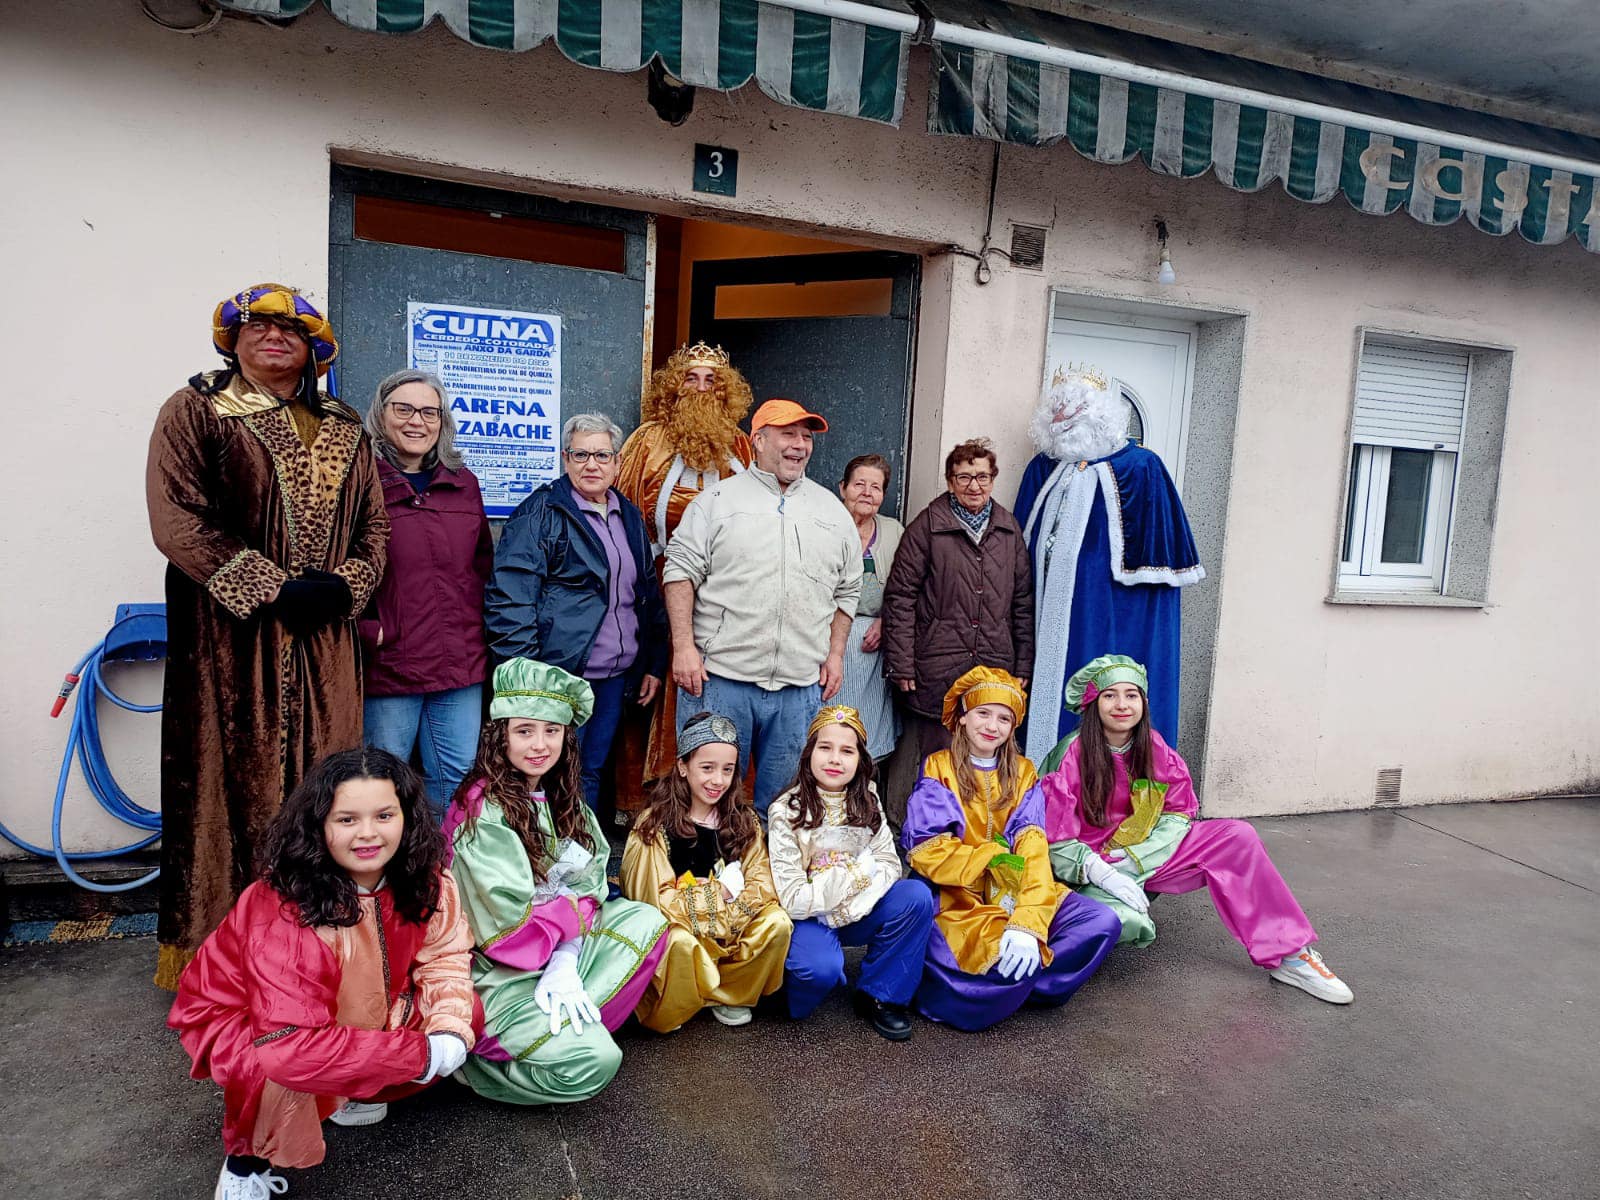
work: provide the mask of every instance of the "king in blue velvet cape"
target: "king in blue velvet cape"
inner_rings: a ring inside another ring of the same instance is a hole
[[[1092,462],[1063,464],[1042,453],[1035,456],[1025,472],[1013,511],[1027,532],[1034,563],[1040,650],[1043,655],[1048,625],[1067,621],[1065,661],[1060,665],[1035,661],[1028,747],[1050,746],[1076,728],[1078,717],[1066,708],[1061,692],[1074,671],[1102,654],[1122,653],[1145,665],[1150,676],[1150,723],[1170,745],[1177,745],[1181,616],[1179,588],[1204,577],[1182,501],[1161,459],[1130,440],[1117,453]],[[1093,472],[1099,478],[1080,544],[1063,546],[1054,529],[1047,528],[1052,493],[1069,488],[1074,472]],[[1046,611],[1045,598],[1047,569],[1074,571],[1070,614]],[[1052,731],[1046,726],[1033,736],[1034,722],[1055,723]],[[1048,686],[1056,694],[1044,695],[1039,688]]]

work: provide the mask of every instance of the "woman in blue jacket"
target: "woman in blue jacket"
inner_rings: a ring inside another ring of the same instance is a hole
[[[577,732],[586,801],[598,809],[600,772],[607,758],[624,704],[631,699],[646,706],[655,698],[668,663],[669,633],[644,521],[638,509],[614,488],[622,431],[605,415],[587,412],[567,419],[562,432],[564,476],[538,488],[513,512],[502,533],[484,603],[490,650],[498,662],[520,657],[557,666],[590,682],[595,698],[594,716]]]

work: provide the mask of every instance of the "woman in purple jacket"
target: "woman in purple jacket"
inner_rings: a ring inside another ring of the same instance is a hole
[[[425,371],[402,370],[383,379],[365,419],[377,453],[380,479],[391,527],[387,572],[360,626],[365,655],[365,739],[407,761],[418,748],[430,800],[440,815],[473,761],[482,720],[482,685],[488,669],[483,613],[483,591],[493,563],[493,546],[478,481],[454,447],[455,427],[440,380]]]

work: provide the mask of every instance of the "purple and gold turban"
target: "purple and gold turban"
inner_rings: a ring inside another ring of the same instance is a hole
[[[256,318],[271,318],[292,323],[307,337],[317,375],[324,374],[337,357],[339,349],[328,320],[294,288],[275,283],[264,283],[253,286],[225,299],[217,305],[213,318],[213,343],[224,356],[233,356],[241,326]]]

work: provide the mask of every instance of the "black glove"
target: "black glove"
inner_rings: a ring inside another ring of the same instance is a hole
[[[293,633],[306,634],[322,626],[349,616],[353,605],[353,593],[343,578],[333,573],[312,569],[304,572],[300,577],[286,580],[272,606],[280,622]]]

